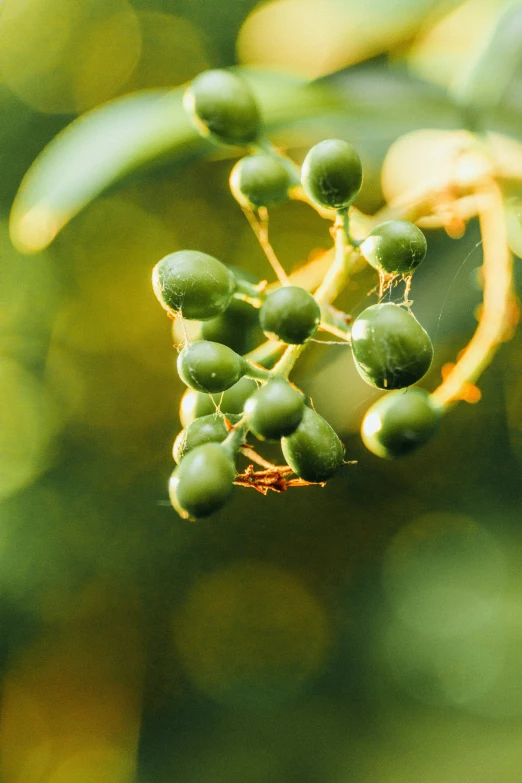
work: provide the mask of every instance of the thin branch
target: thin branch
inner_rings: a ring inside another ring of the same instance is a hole
[[[268,211],[260,212],[263,216],[259,222],[254,213],[247,207],[242,206],[242,210],[246,217],[265,255],[277,277],[281,285],[289,285],[290,283],[288,275],[282,266],[268,238]]]
[[[442,408],[447,407],[461,399],[467,386],[474,384],[481,374],[491,362],[498,347],[505,337],[508,317],[511,311],[512,297],[512,256],[507,244],[506,228],[504,217],[502,196],[499,186],[491,179],[476,190],[480,200],[479,222],[482,236],[484,293],[483,304],[477,329],[470,342],[442,383],[431,395],[433,401]]]
[[[314,296],[319,305],[329,304],[334,301],[344,288],[352,271],[351,259],[359,254],[348,243],[345,226],[345,222],[347,218],[345,213],[339,212],[333,230],[335,237],[335,256],[333,262],[327,272],[322,283],[316,291]]]

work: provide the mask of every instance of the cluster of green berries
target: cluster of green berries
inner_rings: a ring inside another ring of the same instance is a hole
[[[322,309],[315,297],[301,286],[284,285],[268,291],[242,270],[228,266],[210,255],[194,250],[181,250],[166,256],[153,269],[153,289],[162,306],[189,337],[179,354],[177,367],[180,378],[188,387],[181,404],[182,429],[175,441],[172,454],[177,465],[168,484],[172,504],[182,517],[194,519],[206,516],[223,507],[237,478],[236,460],[249,432],[260,441],[279,441],[288,467],[302,483],[324,483],[344,464],[344,447],[327,421],[310,406],[301,391],[288,380],[288,366],[283,371],[276,361],[277,351],[261,366],[244,355],[267,337],[277,347],[305,346],[321,327]],[[356,197],[362,184],[362,166],[356,151],[347,141],[332,139],[318,143],[307,153],[299,178],[292,163],[262,143],[261,116],[254,97],[244,79],[233,72],[215,70],[198,75],[187,90],[183,103],[198,130],[218,143],[248,146],[252,150],[234,166],[230,179],[231,191],[242,207],[255,211],[285,200],[292,187],[302,187],[312,202],[325,209],[346,212]],[[364,419],[362,433],[365,446],[381,457],[399,457],[426,441],[437,428],[439,413],[424,390],[410,387],[422,378],[432,362],[433,350],[429,336],[406,306],[391,303],[369,306],[352,322],[351,346],[357,371],[368,384],[391,392],[372,406]],[[371,265],[386,275],[410,276],[426,255],[426,241],[420,229],[406,221],[388,221],[375,228],[360,246],[360,252]]]

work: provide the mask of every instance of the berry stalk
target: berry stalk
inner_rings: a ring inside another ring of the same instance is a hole
[[[508,247],[501,189],[494,180],[490,179],[477,189],[477,195],[481,196],[479,218],[483,247],[483,266],[484,290],[483,305],[477,329],[470,342],[453,368],[441,384],[431,395],[433,402],[442,408],[446,408],[461,399],[466,386],[475,382],[490,363],[506,332],[507,318],[512,300],[512,255]]]

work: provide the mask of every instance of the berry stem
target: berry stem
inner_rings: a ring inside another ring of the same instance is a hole
[[[272,340],[267,340],[244,356],[245,360],[264,366],[272,366],[282,355],[286,347],[285,343]]]
[[[327,332],[340,338],[350,343],[351,335],[351,329],[349,325],[351,318],[341,311],[329,304],[321,306],[321,323],[319,328],[323,331]]]
[[[244,301],[256,308],[260,308],[264,300],[264,288],[266,284],[255,285],[245,280],[238,279],[236,290],[234,293],[234,298]]]
[[[253,362],[243,357],[243,375],[248,378],[264,382],[268,380],[271,376],[272,372],[266,369],[260,365]]]
[[[352,270],[352,264],[356,254],[348,243],[346,227],[347,219],[347,210],[339,210],[337,216],[333,229],[335,236],[335,257],[323,281],[314,294],[316,300],[320,306],[333,302],[344,288]]]
[[[252,210],[247,207],[242,206],[242,210],[246,217],[264,253],[279,281],[283,285],[289,285],[290,283],[288,275],[282,266],[268,238],[268,211],[265,207],[259,209],[260,220],[258,220]]]
[[[304,344],[290,345],[288,346],[280,360],[275,364],[270,375],[287,379],[289,375],[299,357],[308,346],[309,343],[302,343]]]
[[[483,304],[477,329],[469,343],[452,369],[441,384],[431,395],[433,402],[441,408],[446,408],[463,398],[466,386],[475,382],[490,363],[499,345],[505,338],[513,299],[512,288],[512,255],[507,244],[506,228],[504,218],[502,194],[496,182],[491,178],[476,188],[480,206],[479,217],[483,250],[483,270],[484,289]]]
[[[234,461],[239,450],[245,441],[248,431],[248,424],[245,416],[230,430],[230,431],[227,437],[221,444],[231,459]]]

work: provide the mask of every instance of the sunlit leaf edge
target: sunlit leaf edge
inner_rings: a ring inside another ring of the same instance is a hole
[[[183,87],[172,90],[149,90],[137,92],[111,101],[76,119],[53,139],[35,160],[23,179],[13,204],[10,217],[11,242],[21,251],[27,253],[37,252],[48,246],[64,226],[87,205],[109,187],[130,173],[162,159],[181,160],[214,149],[213,145],[200,137],[192,126],[182,106]],[[317,111],[339,108],[339,99],[328,88],[311,85],[294,77],[274,73],[244,72],[258,98],[268,130],[314,115]]]

